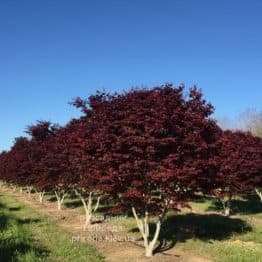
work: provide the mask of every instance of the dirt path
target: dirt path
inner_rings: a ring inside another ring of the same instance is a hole
[[[105,222],[102,224],[95,224],[90,230],[92,231],[83,230],[83,226],[81,222],[81,214],[76,210],[68,208],[58,211],[55,203],[45,201],[42,205],[36,199],[28,197],[26,193],[21,193],[6,187],[1,187],[2,192],[15,197],[20,201],[55,220],[58,225],[68,232],[72,234],[72,241],[77,241],[86,242],[94,247],[102,254],[103,254],[108,262],[164,262],[178,261],[193,262],[207,262],[212,260],[203,257],[185,253],[175,248],[169,250],[162,253],[158,253],[152,258],[145,258],[142,242],[135,239],[133,233],[121,232],[115,232],[112,230],[112,224]],[[115,241],[115,239],[122,239],[125,241]],[[106,240],[101,240],[101,238],[106,238]],[[126,240],[128,240],[134,241],[132,242]]]

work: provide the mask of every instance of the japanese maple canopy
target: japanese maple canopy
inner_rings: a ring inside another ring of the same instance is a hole
[[[45,121],[38,121],[36,125],[32,125],[28,127],[26,133],[30,134],[30,138],[20,137],[16,138],[13,146],[9,152],[4,155],[6,155],[5,160],[3,164],[4,168],[1,169],[1,173],[4,173],[4,180],[18,184],[24,186],[29,185],[33,185],[37,188],[39,187],[41,179],[43,175],[42,162],[43,157],[47,151],[46,145],[48,138],[52,136],[57,128],[57,127],[49,122]]]
[[[195,88],[191,88],[187,97],[183,93],[183,87],[174,88],[171,84],[154,89],[132,90],[121,95],[109,95],[102,93],[92,96],[87,100],[76,99],[73,104],[81,109],[86,115],[86,119],[93,124],[97,125],[97,130],[90,138],[95,146],[94,155],[97,167],[93,170],[100,179],[101,188],[116,198],[120,197],[125,205],[134,205],[141,208],[141,211],[145,209],[155,211],[162,208],[165,203],[176,204],[189,198],[198,190],[209,190],[215,166],[212,156],[217,150],[217,141],[222,132],[213,120],[208,118],[213,111],[213,107],[202,99],[202,93]]]
[[[81,109],[84,115],[78,119],[73,119],[65,127],[59,127],[47,121],[38,121],[36,125],[29,126],[27,132],[31,138],[18,138],[11,150],[0,155],[0,176],[3,180],[23,185],[30,184],[41,190],[53,189],[60,187],[65,189],[76,188],[84,189],[88,192],[107,193],[118,201],[119,207],[134,206],[141,212],[150,211],[157,213],[164,208],[177,208],[178,204],[182,204],[199,192],[210,192],[215,188],[219,188],[225,193],[231,191],[251,190],[255,183],[261,186],[261,139],[254,137],[250,134],[230,131],[223,132],[210,117],[213,112],[213,107],[203,99],[201,92],[194,87],[185,95],[183,86],[175,87],[168,84],[152,89],[136,89],[120,94],[97,93],[86,100],[79,98],[75,99],[72,104]]]
[[[58,128],[58,126],[57,125],[53,125],[51,122],[47,121],[37,121],[37,124],[28,126],[26,132],[28,134],[31,136],[32,140],[39,141],[44,141],[51,135],[55,133]]]
[[[218,170],[216,177],[216,188],[220,188],[219,194],[222,195],[231,196],[248,191],[252,191],[256,187],[262,187],[262,139],[259,137],[254,137],[251,133],[247,132],[235,131],[224,131],[223,135],[220,140],[221,146],[217,160],[217,164]]]
[[[16,138],[13,146],[10,151],[6,154],[6,161],[4,165],[2,166],[5,166],[5,170],[1,171],[5,172],[4,179],[5,180],[9,182],[17,181],[18,184],[23,184],[30,177],[31,173],[32,166],[29,160],[28,161],[28,156],[30,153],[31,149],[30,145],[30,141],[27,138],[23,137],[20,137]]]

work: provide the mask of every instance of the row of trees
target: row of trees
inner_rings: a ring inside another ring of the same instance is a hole
[[[223,201],[226,215],[230,212],[230,199],[236,195],[257,190],[260,194],[262,185],[262,139],[249,133],[242,132],[222,131],[210,116],[213,112],[213,106],[204,100],[201,92],[194,87],[185,95],[183,85],[176,88],[169,84],[151,89],[132,90],[123,94],[110,95],[100,92],[86,100],[76,99],[71,103],[82,111],[83,116],[72,120],[63,128],[41,120],[35,125],[27,127],[29,138],[21,137],[17,138],[11,150],[0,155],[0,179],[13,185],[27,188],[30,193],[33,187],[39,194],[40,203],[46,191],[53,191],[56,196],[59,210],[67,193],[74,192],[82,200],[86,214],[85,227],[91,224],[93,212],[98,208],[101,197],[106,198],[114,203],[113,212],[129,212],[133,214],[144,241],[146,256],[152,256],[166,213],[171,209],[177,210],[182,207],[187,206],[187,202],[204,194],[211,194],[218,197]],[[154,232],[150,232],[149,227],[150,216],[155,223]]]

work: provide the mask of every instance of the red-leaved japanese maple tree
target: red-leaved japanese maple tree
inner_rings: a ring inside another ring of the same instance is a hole
[[[2,170],[5,174],[4,175],[4,180],[9,183],[16,187],[18,186],[23,187],[28,186],[33,166],[33,163],[30,161],[31,145],[30,141],[25,137],[17,137],[19,138],[15,138],[14,144],[10,150],[10,151],[5,154],[5,163],[3,163]]]
[[[29,151],[28,160],[31,164],[32,168],[28,171],[30,172],[28,177],[27,182],[29,189],[29,194],[32,188],[33,188],[37,191],[39,195],[39,200],[41,204],[43,201],[44,195],[46,191],[50,190],[50,187],[46,183],[44,179],[45,171],[45,163],[44,158],[49,154],[50,150],[48,145],[50,140],[55,134],[58,128],[58,126],[48,121],[37,121],[36,125],[31,125],[27,127],[26,133],[30,135],[30,147]]]
[[[132,90],[121,95],[108,95],[100,93],[96,96],[89,97],[89,101],[78,99],[75,104],[92,119],[101,123],[92,139],[97,141],[95,149],[101,155],[96,159],[97,163],[96,173],[100,180],[101,189],[109,194],[118,201],[118,206],[127,209],[131,209],[143,238],[146,256],[152,256],[165,215],[170,208],[177,209],[181,206],[185,205],[185,201],[193,198],[195,193],[200,191],[204,192],[210,190],[213,177],[212,171],[216,167],[211,156],[217,149],[216,143],[220,134],[220,130],[214,121],[208,118],[213,111],[213,107],[202,99],[202,93],[195,88],[190,89],[188,96],[184,95],[182,86],[175,88],[171,85],[167,85],[147,90]],[[150,235],[149,228],[149,218],[152,214],[156,218],[154,232]]]
[[[43,144],[43,149],[45,153],[44,157],[41,159],[41,163],[40,167],[42,171],[42,175],[39,181],[39,185],[54,192],[57,200],[57,206],[58,210],[61,210],[63,205],[64,200],[67,195],[71,185],[75,178],[71,158],[72,160],[72,155],[70,152],[70,143],[68,140],[68,130],[64,127],[56,128],[56,132]]]
[[[41,161],[42,169],[44,173],[39,183],[53,190],[55,193],[57,200],[58,210],[61,210],[64,199],[68,192],[73,190],[80,198],[84,206],[86,216],[85,227],[91,223],[92,211],[94,210],[92,206],[93,198],[93,194],[96,193],[95,186],[99,179],[97,176],[93,175],[91,168],[95,160],[94,156],[92,155],[93,147],[90,151],[90,146],[92,143],[91,131],[96,133],[96,129],[91,130],[90,125],[84,116],[83,118],[71,120],[67,125],[56,130],[55,134],[44,144],[47,148],[45,155]],[[96,207],[98,207],[100,197],[98,197]]]
[[[91,225],[94,212],[98,209],[101,198],[104,194],[101,176],[103,165],[103,159],[105,152],[100,147],[101,143],[99,133],[104,124],[96,113],[94,113],[95,101],[98,96],[91,96],[87,103],[79,98],[76,99],[71,103],[78,108],[81,108],[84,114],[80,119],[71,121],[66,128],[71,130],[68,134],[68,141],[70,145],[70,150],[72,157],[72,167],[75,173],[74,174],[75,180],[70,186],[81,200],[83,204],[85,212],[85,223],[84,227],[86,228]]]
[[[260,186],[261,186],[262,174],[262,139],[254,136],[250,132],[232,131],[227,130],[223,132],[223,134],[220,139],[220,148],[217,160],[218,169],[215,177],[217,190],[215,190],[216,195],[220,198],[224,208],[224,214],[229,217],[230,213],[230,200],[235,196],[252,191]]]

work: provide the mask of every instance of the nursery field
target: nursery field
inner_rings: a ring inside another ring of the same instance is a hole
[[[262,262],[262,78],[259,70],[262,66],[261,44],[262,1],[130,1],[126,0],[88,1],[0,1],[1,40],[0,45],[0,83],[1,95],[0,150],[0,262],[258,262]]]
[[[184,85],[174,86],[169,83],[149,89],[132,89],[126,92],[111,94],[99,91],[85,99],[78,97],[69,103],[81,111],[81,117],[72,119],[64,126],[42,120],[26,127],[26,136],[16,137],[10,150],[0,153],[0,182],[2,210],[1,220],[2,228],[0,261],[81,261],[137,262],[150,261],[154,262],[189,261],[262,261],[262,175],[262,139],[252,133],[239,130],[223,130],[211,116],[215,108],[204,99],[202,91],[195,86],[186,91]]]
[[[228,218],[220,214],[222,210],[220,203],[215,199],[206,197],[189,203],[193,209],[183,209],[180,213],[169,212],[163,225],[155,255],[151,258],[145,258],[142,240],[133,217],[125,214],[115,217],[109,217],[105,220],[108,206],[103,202],[96,214],[97,221],[93,223],[92,230],[83,230],[81,218],[84,212],[81,202],[74,196],[66,198],[62,211],[57,210],[54,195],[47,195],[43,204],[39,204],[36,193],[30,197],[24,192],[6,187],[1,187],[0,192],[0,261],[131,261],[253,261],[262,261],[262,206],[257,197],[252,195],[232,200],[232,216]],[[96,235],[96,239],[89,237]]]

